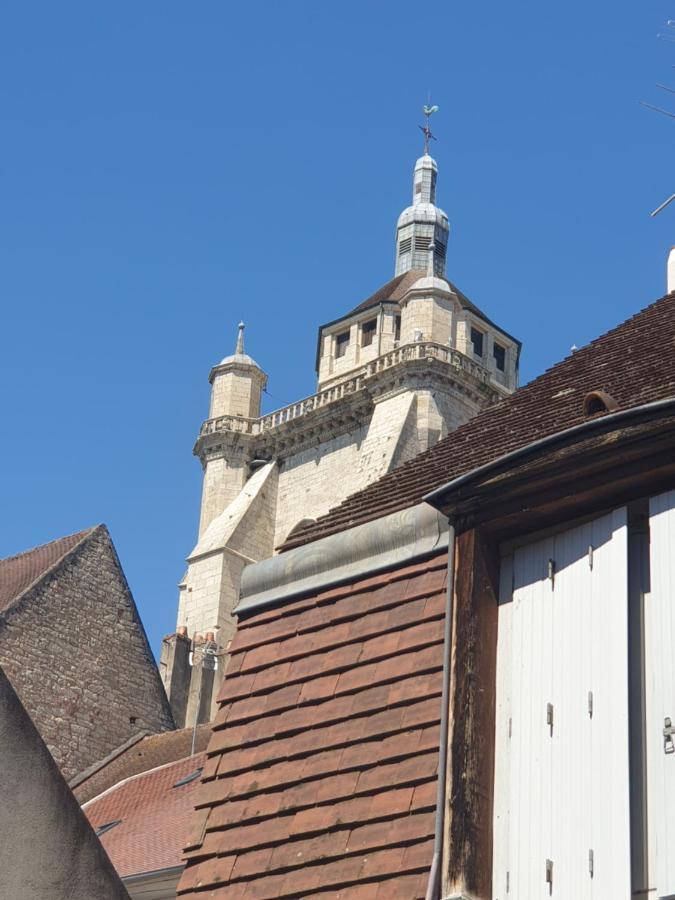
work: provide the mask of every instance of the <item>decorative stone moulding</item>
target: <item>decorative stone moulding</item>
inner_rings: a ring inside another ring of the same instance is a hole
[[[202,460],[224,456],[280,458],[326,441],[367,424],[372,414],[375,404],[404,391],[423,390],[439,390],[456,396],[460,395],[482,406],[499,400],[502,395],[492,380],[488,370],[456,349],[432,341],[420,341],[401,346],[372,360],[346,379],[313,395],[256,419],[228,415],[206,420],[202,426],[194,451]]]

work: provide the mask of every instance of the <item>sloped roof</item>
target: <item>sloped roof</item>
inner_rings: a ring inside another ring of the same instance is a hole
[[[321,336],[324,329],[334,325],[356,314],[378,306],[382,303],[396,303],[400,302],[417,281],[426,277],[426,271],[414,269],[393,278],[348,312],[333,320],[319,326],[317,342],[316,361],[317,372],[321,351]],[[447,278],[440,279],[447,284],[449,290],[455,294],[461,306],[471,311],[486,323],[494,327],[517,344],[519,353],[521,343],[484,314],[468,297]]]
[[[588,392],[601,390],[612,396],[622,410],[675,395],[675,292],[659,300],[617,327],[580,349],[510,396],[484,411],[431,448],[346,500],[324,516],[298,529],[281,549],[288,549],[419,503],[426,494],[458,476],[535,440],[584,422],[583,400]]]
[[[0,612],[9,608],[32,586],[57,567],[79,544],[102,526],[97,526],[50,542],[8,558],[0,560]]]
[[[433,853],[435,797],[438,762],[443,627],[447,557],[445,553],[431,559],[285,604],[241,621],[231,647],[232,654],[222,691],[188,847],[188,864],[179,886],[179,896],[228,898],[301,897],[380,898],[423,898]]]
[[[204,766],[205,756],[200,753],[131,777],[84,805],[83,810],[92,826],[97,829],[106,824],[120,821],[117,825],[102,833],[99,838],[119,875],[124,877],[176,867],[182,865],[182,851],[187,835],[191,815],[199,782],[198,778],[176,787],[177,782]]]
[[[189,757],[192,751],[193,728],[178,729],[157,734],[139,734],[70,782],[70,786],[79,802],[83,804],[124,780],[163,765]],[[197,727],[195,738],[195,751],[200,752],[206,749],[211,731],[209,722]]]
[[[397,302],[401,300],[416,281],[425,276],[426,272],[418,270],[411,270],[393,278],[367,298],[351,310],[346,316],[350,316],[354,314],[376,306],[383,302]]]

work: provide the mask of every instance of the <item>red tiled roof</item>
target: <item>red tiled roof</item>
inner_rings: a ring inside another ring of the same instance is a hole
[[[458,476],[535,440],[584,422],[583,400],[588,392],[601,390],[612,396],[622,410],[675,395],[675,296],[673,292],[573,354],[501,402],[485,410],[431,448],[363,490],[347,498],[342,504],[314,522],[298,529],[281,549],[288,549],[419,503],[426,494]]]
[[[213,897],[217,900],[275,898],[423,898],[433,853],[435,797],[438,760],[443,628],[447,553],[432,559],[291,602],[241,621],[235,636],[200,791],[188,849],[188,865],[179,885],[179,896]]]
[[[148,771],[162,765],[189,757],[192,751],[193,727],[178,730],[146,735],[132,742],[127,742],[115,751],[70,782],[71,789],[81,805],[129,777]],[[195,738],[195,751],[200,752],[206,749],[211,732],[210,723],[198,726]]]
[[[182,853],[199,784],[199,778],[179,787],[173,787],[178,781],[205,764],[204,753],[156,768],[127,780],[86,804],[83,809],[94,829],[121,819],[119,824],[102,834],[100,840],[119,874],[123,877],[182,865]]]
[[[0,612],[9,608],[29,588],[54,568],[85,538],[92,534],[99,526],[92,528],[61,538],[14,556],[0,560]]]

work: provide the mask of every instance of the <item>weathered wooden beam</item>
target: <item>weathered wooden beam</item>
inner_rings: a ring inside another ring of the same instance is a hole
[[[443,897],[469,896],[481,900],[491,899],[493,785],[494,779],[495,685],[496,663],[499,559],[496,546],[477,530],[470,530],[457,539],[452,666],[450,690],[449,743],[443,867]]]

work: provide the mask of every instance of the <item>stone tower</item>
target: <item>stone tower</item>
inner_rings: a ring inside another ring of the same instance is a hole
[[[435,205],[438,164],[426,153],[414,164],[413,203],[400,214],[396,229],[395,276],[363,302],[319,328],[316,359],[317,392],[279,410],[260,415],[260,398],[267,379],[258,365],[244,353],[243,328],[240,324],[236,352],[212,369],[210,416],[202,425],[194,451],[202,463],[204,478],[198,542],[188,557],[188,568],[180,585],[177,631],[164,640],[160,665],[175,720],[179,725],[208,720],[213,710],[233,628],[232,612],[238,601],[241,574],[245,565],[272,556],[301,522],[320,516],[350,495],[427,448],[516,387],[520,343],[492,321],[445,277],[449,229],[447,215]]]
[[[235,353],[226,357],[210,371],[209,380],[212,387],[208,422],[219,422],[223,435],[223,441],[219,448],[201,456],[204,474],[199,533],[200,537],[214,518],[222,512],[240,492],[248,478],[247,463],[247,443],[246,432],[237,430],[236,425],[237,421],[252,421],[260,418],[261,396],[267,382],[267,377],[255,361],[244,352],[244,322],[239,322]]]

